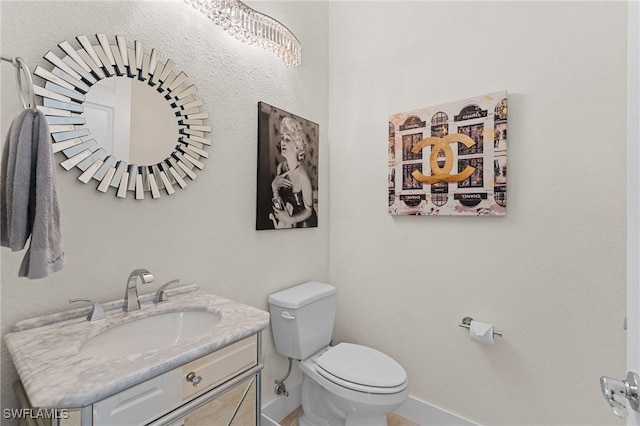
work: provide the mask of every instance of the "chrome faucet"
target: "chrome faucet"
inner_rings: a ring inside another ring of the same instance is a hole
[[[153,282],[154,278],[147,269],[135,269],[129,275],[125,292],[123,310],[127,312],[138,310],[140,309],[140,305],[138,297],[137,284],[138,276],[143,284]]]
[[[179,283],[179,279],[174,279],[160,286],[157,291],[153,300],[154,303],[156,304],[160,303],[165,302],[168,300],[167,298],[165,289],[170,285]]]
[[[104,311],[100,303],[93,299],[87,298],[78,298],[74,299],[69,299],[69,303],[82,302],[88,302],[93,304],[91,310],[87,316],[87,320],[91,322],[102,319],[106,318]]]

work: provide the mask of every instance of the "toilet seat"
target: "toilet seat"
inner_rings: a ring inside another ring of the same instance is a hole
[[[407,375],[405,369],[389,356],[379,351],[365,346],[348,343],[341,343],[323,353],[316,361],[316,371],[326,379],[338,385],[360,392],[383,394],[391,394],[403,391],[407,385]]]

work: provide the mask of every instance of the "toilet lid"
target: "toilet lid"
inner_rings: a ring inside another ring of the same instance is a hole
[[[402,366],[386,354],[368,347],[349,343],[340,343],[323,354],[317,359],[316,363],[319,368],[317,371],[328,379],[334,381],[333,378],[337,378],[341,383],[345,382],[368,387],[381,388],[393,388],[404,387],[407,377],[406,372]],[[323,369],[327,374],[323,374]]]

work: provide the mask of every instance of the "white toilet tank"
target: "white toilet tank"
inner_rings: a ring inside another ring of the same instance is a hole
[[[307,282],[270,295],[268,301],[270,308],[272,332],[277,352],[281,355],[300,360],[305,359],[322,348],[330,344],[334,322],[336,306],[336,288],[329,284],[317,282]]]

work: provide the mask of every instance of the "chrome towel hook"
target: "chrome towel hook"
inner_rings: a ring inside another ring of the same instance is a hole
[[[23,59],[19,57],[12,58],[1,54],[0,59],[4,61],[12,63],[16,69],[16,79],[18,86],[21,104],[25,109],[29,108],[37,112],[36,97],[32,77],[28,67]]]

